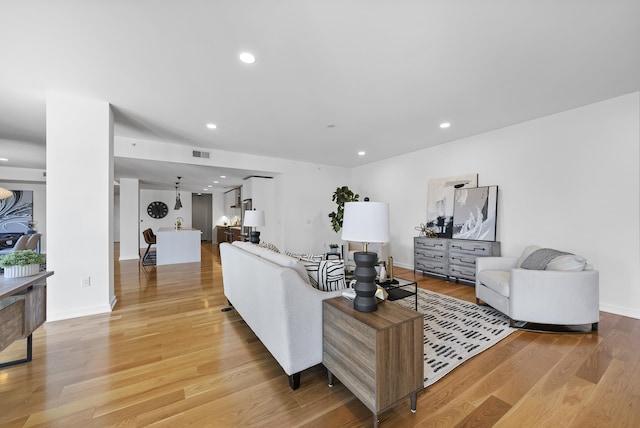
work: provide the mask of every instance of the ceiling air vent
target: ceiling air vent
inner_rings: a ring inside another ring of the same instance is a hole
[[[210,158],[210,153],[208,152],[199,151],[193,150],[193,157],[200,158]]]

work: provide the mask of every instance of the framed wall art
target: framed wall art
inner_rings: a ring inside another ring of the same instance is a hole
[[[28,191],[12,190],[13,195],[0,201],[0,233],[27,233],[29,226],[33,220],[33,191]]]
[[[453,238],[460,239],[491,241],[496,241],[498,186],[485,186],[487,187],[465,188],[455,189],[455,200],[453,220]]]
[[[427,221],[426,226],[435,231],[438,237],[451,238],[453,230],[454,200],[456,189],[477,187],[478,174],[471,174],[459,176],[429,180],[428,186],[427,205]]]

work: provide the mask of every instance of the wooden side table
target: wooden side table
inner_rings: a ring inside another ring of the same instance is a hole
[[[377,427],[377,416],[400,400],[410,396],[412,413],[416,411],[417,392],[423,389],[424,383],[423,336],[423,314],[389,302],[380,304],[377,311],[370,313],[359,312],[353,309],[353,302],[342,297],[323,300],[323,364],[328,369],[329,385],[332,386],[334,374],[374,415],[374,427]]]

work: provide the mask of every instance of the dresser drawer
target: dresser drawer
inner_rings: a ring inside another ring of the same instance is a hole
[[[419,270],[424,271],[436,273],[442,275],[446,275],[447,271],[447,267],[445,261],[443,260],[416,259],[414,262],[414,266],[415,270]]]
[[[446,260],[446,252],[440,252],[422,249],[416,249],[414,253],[414,259],[431,260]]]
[[[462,240],[451,240],[449,243],[449,253],[455,253],[472,254],[476,256],[485,257],[494,255],[495,249],[497,243],[493,242],[478,241]]]
[[[449,265],[449,276],[470,281],[475,281],[475,267],[466,266],[458,265]]]
[[[438,251],[445,252],[447,248],[447,240],[445,239],[432,238],[420,237],[414,237],[414,250],[422,249],[425,250],[433,250]]]
[[[466,266],[475,269],[476,261],[477,256],[475,255],[463,253],[449,253],[448,261],[450,265],[457,265]]]

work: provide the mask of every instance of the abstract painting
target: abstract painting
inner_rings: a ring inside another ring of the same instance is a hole
[[[429,180],[428,186],[427,205],[427,227],[432,229],[437,233],[438,237],[451,238],[453,229],[454,199],[456,189],[461,188],[469,188],[477,186],[477,174],[471,174],[467,175]]]
[[[466,189],[464,188],[456,189],[455,194],[455,201],[453,223],[453,238],[460,239],[491,241],[496,241],[496,226],[498,186],[488,186]]]
[[[29,229],[29,225],[33,220],[33,191],[20,191],[12,190],[14,195],[0,201],[0,233],[26,233]]]

